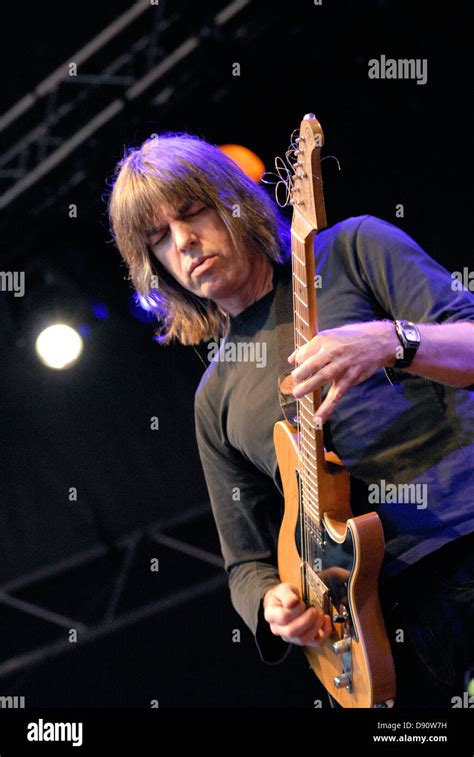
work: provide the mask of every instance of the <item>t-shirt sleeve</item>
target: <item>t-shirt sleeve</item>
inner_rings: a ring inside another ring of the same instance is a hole
[[[277,499],[280,495],[272,480],[258,469],[226,440],[215,409],[203,390],[197,389],[195,400],[195,420],[198,449],[219,538],[225,569],[229,576],[229,586],[232,604],[253,634],[262,661],[270,664],[281,662],[287,655],[292,645],[271,633],[269,625],[263,616],[263,596],[270,587],[280,582],[276,565],[276,555],[279,511]]]
[[[420,323],[447,323],[461,321],[474,321],[474,294],[468,290],[459,288],[459,282],[441,265],[432,258],[405,232],[393,224],[370,215],[364,217],[356,229],[353,243],[348,249],[348,263],[352,268],[355,276],[359,277],[377,301],[381,309],[393,319],[404,319]]]
[[[405,319],[418,323],[437,323],[474,322],[474,294],[467,289],[460,286],[459,280],[426,253],[407,233],[388,222],[370,215],[364,217],[356,229],[352,242],[344,245],[348,267],[357,284],[365,287],[378,304],[383,314],[393,319]],[[470,391],[474,390],[474,384],[465,388]]]

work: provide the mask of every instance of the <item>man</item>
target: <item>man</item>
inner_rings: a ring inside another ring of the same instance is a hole
[[[316,235],[314,260],[323,285],[318,292],[320,334],[290,358],[298,398],[322,385],[324,399],[314,419],[324,424],[326,446],[335,450],[349,471],[366,485],[370,494],[365,510],[377,509],[384,528],[386,551],[379,588],[397,671],[397,704],[452,706],[453,697],[462,695],[470,665],[474,662],[472,628],[474,617],[474,394],[474,296],[455,288],[449,273],[430,258],[410,237],[393,225],[370,216],[350,218]],[[163,134],[126,153],[119,166],[108,206],[113,234],[137,292],[148,298],[162,324],[158,339],[165,345],[174,338],[187,345],[213,340],[214,357],[196,392],[195,411],[197,440],[235,608],[254,634],[263,661],[281,662],[292,645],[322,645],[331,630],[331,619],[301,601],[296,587],[280,582],[276,562],[276,546],[282,511],[282,488],[272,440],[274,423],[284,417],[278,400],[274,294],[282,286],[291,298],[288,228],[267,195],[214,146],[187,134]],[[391,385],[384,370],[396,366],[403,339],[393,322],[404,320],[415,323],[421,340],[410,365],[397,372],[399,385]],[[265,360],[250,360],[258,346]],[[424,690],[412,686],[414,675]]]

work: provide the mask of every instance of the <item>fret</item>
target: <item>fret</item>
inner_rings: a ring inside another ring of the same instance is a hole
[[[313,502],[317,508],[319,505],[319,491],[315,480],[313,475],[309,476],[303,474],[300,466],[300,479],[302,486],[303,493],[308,500]]]
[[[320,524],[320,514],[318,513],[309,513],[311,517],[307,519],[311,522],[311,525],[315,530],[319,528]],[[312,538],[312,536],[310,533],[310,538]]]
[[[306,480],[306,485],[302,487],[303,491],[304,502],[305,504],[308,502],[313,505],[317,509],[319,509],[319,499],[318,492],[312,489],[311,485],[308,485],[308,482]]]
[[[303,496],[303,500],[304,506],[310,505],[316,509],[319,513],[319,497],[317,492],[313,493],[310,487],[302,487]]]
[[[321,517],[319,512],[312,512],[308,511],[309,518],[308,519],[312,525],[308,527],[307,521],[305,524],[305,530],[310,539],[312,535],[311,532],[312,530],[316,530],[320,527]],[[306,512],[306,507],[305,510]],[[308,533],[309,530],[309,535]]]
[[[295,330],[298,335],[299,336],[303,339],[305,344],[309,341],[308,340],[297,328]]]
[[[302,404],[305,409],[309,409],[305,406],[309,405],[307,404],[311,405],[313,404],[313,400],[312,393],[308,393],[303,396],[303,397],[299,398],[299,402]]]
[[[305,456],[305,460],[307,460],[309,465],[313,467],[313,468],[316,474],[317,471],[316,465],[317,461],[317,458],[311,453],[311,449],[307,447],[303,444],[301,444],[301,448],[305,451],[306,455]]]
[[[304,502],[308,501],[312,504],[317,508],[319,507],[319,499],[318,492],[312,488],[308,480],[303,479],[304,485],[302,484],[303,495],[304,497]]]
[[[293,250],[292,255],[292,260],[294,261],[296,260],[301,266],[305,266],[306,264],[306,262],[305,261],[300,259]]]
[[[296,279],[303,289],[307,289],[306,283],[301,280],[296,274],[293,270],[293,277],[296,278]]]
[[[317,528],[319,527],[320,521],[320,513],[309,506],[305,506],[305,514],[307,513],[309,516],[308,520],[310,520],[312,525]]]
[[[305,512],[304,517],[305,522],[308,522],[310,527],[310,531],[309,533],[310,537],[314,535],[314,531],[317,531],[319,527],[320,514],[318,513],[314,519],[311,514]]]
[[[300,428],[301,442],[305,441],[309,444],[311,449],[314,449],[314,445],[315,445],[317,441],[316,430],[314,427],[308,428],[303,424],[305,423],[300,423]]]
[[[311,444],[315,444],[317,440],[317,433],[318,429],[314,425],[312,418],[310,419],[302,413],[300,413],[300,426],[301,430],[309,440]]]
[[[300,473],[300,477],[302,481],[309,481],[312,489],[317,495],[318,491],[318,485],[317,480],[316,473],[312,471],[308,468],[309,469],[304,470],[303,466],[299,466]]]
[[[316,473],[308,468],[305,470],[303,466],[299,466],[300,476],[301,480],[309,482],[312,491],[317,495],[318,493],[318,485],[317,480]]]
[[[300,475],[305,477],[313,482],[315,489],[319,488],[318,487],[317,478],[317,469],[314,462],[310,459],[301,457],[300,459],[303,464],[299,466],[300,471]]]
[[[299,418],[300,426],[300,430],[305,436],[312,446],[317,442],[317,437],[316,435],[318,430],[314,425],[312,419],[310,419],[301,412]]]
[[[312,489],[316,495],[318,492],[318,485],[317,480],[316,473],[308,468],[305,470],[303,466],[299,466],[300,473],[300,477],[302,481],[309,481]]]
[[[309,323],[304,319],[298,311],[295,311],[295,317],[296,315],[299,319],[301,321],[308,327],[309,327]]]
[[[308,309],[308,304],[299,297],[299,296],[295,291],[294,295],[296,299],[298,299],[302,306]]]
[[[314,428],[308,429],[305,427],[304,423],[300,423],[300,441],[305,443],[309,445],[309,449],[314,450],[314,447],[317,441],[317,437]]]
[[[300,405],[300,414],[303,419],[308,423],[309,423],[312,428],[315,429],[313,418],[314,411],[313,408],[308,408],[303,405]]]
[[[301,480],[309,481],[312,490],[316,495],[318,492],[318,487],[317,478],[315,472],[311,471],[309,468],[305,470],[301,465],[300,468],[300,474]]]
[[[300,445],[300,450],[302,458],[308,467],[308,471],[316,476],[318,471],[317,470],[317,458],[312,451],[313,447],[308,447],[307,444],[302,441]]]
[[[318,495],[313,493],[306,488],[302,488],[301,492],[302,496],[304,510],[305,509],[310,506],[317,512],[319,513],[319,499]]]

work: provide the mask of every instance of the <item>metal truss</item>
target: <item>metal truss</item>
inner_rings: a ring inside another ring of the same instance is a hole
[[[44,606],[21,599],[14,594],[20,590],[37,585],[46,580],[92,563],[110,552],[106,546],[99,546],[82,552],[29,574],[0,585],[0,607],[13,608],[31,618],[47,622],[57,629],[78,630],[80,646],[89,643],[141,621],[189,602],[204,594],[211,593],[227,585],[227,577],[223,569],[222,557],[180,539],[170,536],[166,532],[184,525],[189,525],[198,518],[207,515],[211,518],[209,506],[200,506],[173,519],[165,520],[135,531],[117,541],[113,548],[115,552],[123,552],[110,595],[100,623],[87,624],[79,617],[70,617],[53,611]],[[116,613],[139,543],[146,537],[151,541],[216,567],[216,575],[194,583],[159,600],[146,603],[130,612]],[[0,680],[76,648],[62,633],[61,638],[0,662]]]
[[[219,10],[221,3],[209,2],[211,17],[193,34],[180,42],[183,17],[191,7],[181,2],[178,9],[170,5],[167,14],[163,13],[166,4],[165,0],[139,0],[133,6],[74,54],[31,92],[24,96],[0,118],[0,132],[4,132],[5,142],[0,159],[0,207],[4,208],[36,183],[121,112],[127,104],[139,97],[182,63],[213,33],[219,34],[221,29],[252,0],[235,0]]]

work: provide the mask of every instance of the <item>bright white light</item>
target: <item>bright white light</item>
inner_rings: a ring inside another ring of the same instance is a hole
[[[152,311],[152,301],[148,298],[141,295],[138,295],[137,299],[138,303],[142,309],[148,312]]]
[[[40,359],[47,367],[59,370],[69,368],[78,358],[82,351],[83,345],[83,340],[76,330],[64,324],[56,324],[45,329],[39,334],[35,345],[37,353]]]

